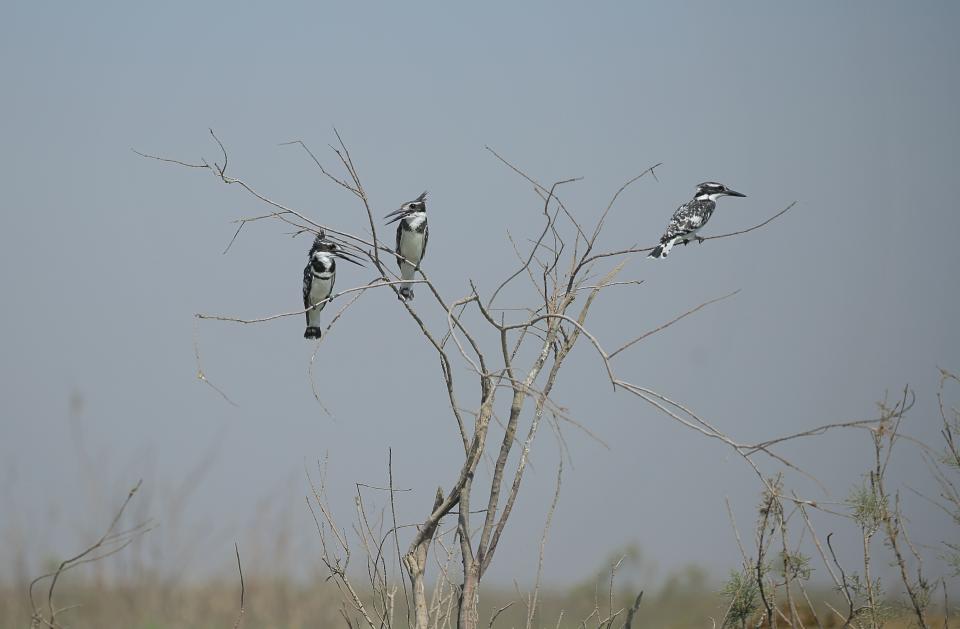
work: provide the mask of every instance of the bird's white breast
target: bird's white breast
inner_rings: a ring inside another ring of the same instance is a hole
[[[311,304],[314,304],[325,299],[330,296],[332,289],[333,282],[331,273],[323,273],[326,277],[314,275],[310,285],[310,289],[309,296]]]
[[[426,221],[426,213],[424,212],[412,213],[404,219],[410,228],[414,230],[419,229],[422,224]]]
[[[424,232],[412,231],[422,225],[426,218],[425,213],[420,213],[412,218],[407,220],[407,225],[412,228],[409,232],[405,230],[401,235],[400,242],[400,255],[407,260],[415,264],[419,264],[423,253],[425,236]]]

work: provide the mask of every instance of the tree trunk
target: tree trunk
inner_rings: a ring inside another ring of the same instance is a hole
[[[458,613],[458,629],[477,629],[479,625],[478,608],[478,589],[480,577],[479,574],[479,562],[474,562],[470,569],[465,575],[464,583],[460,595]]]
[[[424,571],[427,554],[425,546],[421,546],[414,552],[408,554],[405,558],[406,565],[411,583],[415,617],[415,629],[428,629],[429,621],[429,615],[424,582]]]
[[[424,581],[424,575],[426,567],[428,552],[436,527],[436,522],[429,527],[421,541],[407,553],[404,559],[411,584],[413,597],[416,629],[429,629],[429,610]],[[434,505],[431,513],[436,512],[443,500],[442,488],[437,488]]]

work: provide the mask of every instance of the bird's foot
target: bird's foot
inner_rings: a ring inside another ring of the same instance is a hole
[[[704,242],[705,238],[703,237],[696,236],[696,238],[699,244],[701,244]]]

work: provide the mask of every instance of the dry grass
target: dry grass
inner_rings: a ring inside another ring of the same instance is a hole
[[[63,626],[76,628],[161,629],[188,627],[231,628],[238,618],[239,582],[216,581],[189,586],[169,582],[144,580],[134,585],[98,584],[92,579],[65,581],[58,599],[73,608],[59,615]],[[248,628],[273,627],[287,629],[347,627],[340,613],[341,597],[332,581],[300,584],[275,578],[263,579],[247,576],[245,610],[241,626]],[[633,628],[664,628],[711,627],[711,619],[719,619],[724,612],[721,598],[696,569],[669,579],[657,592],[645,595],[633,623]],[[564,591],[548,590],[540,594],[539,608],[533,627],[579,627],[597,605],[600,610],[586,626],[597,627],[597,619],[609,616],[609,598],[603,584],[590,581]],[[514,600],[513,605],[498,616],[495,628],[525,627],[527,612],[525,605],[526,593],[486,588],[481,599],[481,626],[486,627],[495,611]],[[24,585],[0,587],[0,627],[10,629],[30,626],[30,611]],[[614,593],[614,610],[629,608],[637,593],[623,589]],[[909,611],[904,607],[903,615],[884,625],[888,629],[912,627]],[[823,613],[820,619],[824,627],[840,627]],[[931,626],[944,627],[942,615],[931,617]],[[618,616],[612,627],[623,627],[625,612]],[[804,618],[806,627],[817,626],[811,618]]]

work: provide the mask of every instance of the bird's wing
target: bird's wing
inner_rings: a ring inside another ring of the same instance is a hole
[[[398,255],[400,251],[404,220],[402,219],[397,223],[396,238],[396,245],[395,249]],[[399,256],[397,259],[398,267],[402,267],[402,260]]]
[[[309,263],[304,269],[303,276],[303,301],[305,309],[310,307],[309,299],[309,295],[312,278],[311,267]]]
[[[705,209],[694,203],[687,203],[679,207],[672,217],[660,242],[665,242],[676,237],[685,235],[703,226],[706,216]]]
[[[429,228],[425,223],[423,232],[424,234],[423,246],[421,254],[421,262],[425,255],[428,241],[429,233]]]

